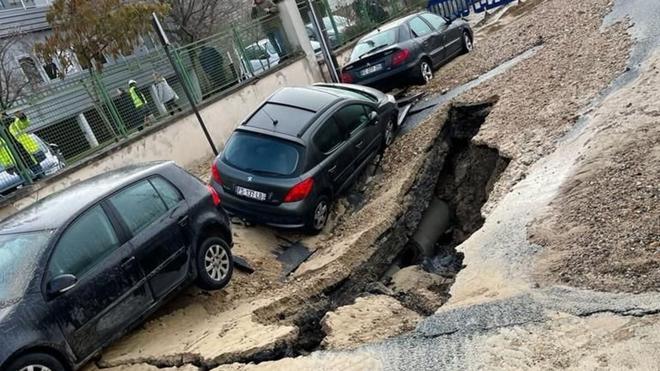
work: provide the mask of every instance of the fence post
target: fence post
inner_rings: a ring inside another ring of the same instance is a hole
[[[311,67],[316,79],[322,81],[322,75],[316,60],[316,56],[309,37],[307,33],[305,24],[302,18],[296,2],[296,0],[283,0],[277,3],[282,24],[288,41],[294,49],[301,49],[304,53]]]
[[[240,61],[239,62],[239,66],[244,65],[248,71],[250,76],[254,76],[254,72],[251,64],[249,60],[245,54],[246,51],[239,33],[236,28],[235,24],[232,23],[230,27],[231,27],[232,33],[239,50],[238,51]],[[239,82],[241,78],[239,75]],[[239,72],[240,74],[240,67]]]
[[[191,92],[192,101],[188,103],[192,104],[199,104],[202,99],[202,95],[198,93],[198,89],[194,85],[190,76],[189,72],[182,62],[180,53],[180,49],[172,47],[173,48],[169,48],[170,54],[172,58],[170,60],[173,66],[172,66],[175,72],[175,74],[178,69],[181,80],[182,88],[187,89]],[[190,56],[191,60],[191,66],[194,62],[192,60],[192,56]],[[165,51],[166,56],[168,51]]]
[[[336,22],[334,14],[329,4],[328,0],[322,0],[322,2],[326,10],[326,13],[330,21],[332,27],[335,34],[336,43],[333,47],[344,44],[343,43],[343,36],[339,31]],[[325,29],[325,23],[326,22],[322,21],[322,25]]]
[[[110,114],[112,121],[114,121],[122,136],[126,137],[128,136],[128,132],[124,123],[111,98],[108,93],[104,83],[99,75],[96,71],[91,71],[92,85],[99,99],[107,108]]]

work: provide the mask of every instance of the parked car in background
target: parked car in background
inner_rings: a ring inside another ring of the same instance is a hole
[[[251,69],[253,75],[259,75],[279,64],[281,60],[274,47],[269,39],[263,39],[246,47],[244,55],[246,60],[243,61],[243,76],[250,77],[249,69]],[[316,53],[320,52],[321,48],[319,43],[315,41],[311,41],[312,47]]]
[[[318,233],[324,228],[333,201],[356,180],[358,176],[381,151],[393,141],[397,124],[398,110],[394,97],[366,87],[341,84],[320,84],[308,87],[282,88],[269,98],[239,126],[228,141],[223,152],[216,158],[212,166],[212,186],[221,196],[224,208],[230,213],[253,222],[284,228],[304,228],[311,233]]]
[[[351,21],[344,17],[335,15],[331,18],[327,16],[322,18],[323,26],[326,30],[331,47],[334,48],[340,46],[342,39],[346,33],[347,29],[352,25]],[[320,37],[312,23],[307,23],[306,26],[307,33],[310,39],[314,42],[320,42]],[[332,24],[332,20],[334,20],[335,25]]]
[[[44,154],[44,158],[40,163],[43,172],[42,176],[49,176],[54,174],[66,166],[65,161],[56,144],[47,144],[35,134],[29,134],[38,144],[40,149]],[[14,171],[10,173],[0,166],[0,195],[5,195],[11,193],[17,188],[23,185],[25,181],[18,173]]]
[[[379,87],[388,86],[402,78],[421,84],[427,84],[433,77],[434,70],[457,55],[471,51],[473,47],[473,33],[468,23],[460,19],[451,21],[433,13],[421,12],[389,23],[368,34],[358,41],[352,52],[349,62],[342,68],[341,78],[343,82]]]
[[[100,175],[45,198],[0,223],[0,345],[0,369],[9,371],[38,370],[62,371],[78,368],[105,346],[142,321],[176,292],[194,280],[204,289],[220,289],[228,283],[232,275],[233,265],[231,250],[232,236],[227,216],[218,206],[220,200],[215,190],[170,162],[133,166]]]

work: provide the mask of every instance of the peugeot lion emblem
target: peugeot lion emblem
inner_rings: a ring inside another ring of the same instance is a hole
[[[253,177],[252,176],[248,176],[247,179],[248,182],[252,182],[253,181]]]

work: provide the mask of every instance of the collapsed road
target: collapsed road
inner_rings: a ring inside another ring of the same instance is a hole
[[[653,368],[640,354],[657,354],[658,296],[652,293],[634,295],[596,292],[550,285],[533,275],[541,246],[529,242],[528,227],[559,191],[562,181],[571,174],[571,165],[586,151],[589,137],[570,131],[582,109],[625,68],[630,44],[625,23],[601,24],[609,9],[608,1],[525,1],[524,11],[507,13],[478,36],[478,50],[443,68],[435,82],[442,86],[437,93],[465,83],[534,48],[542,35],[542,46],[507,70],[456,96],[462,102],[425,110],[412,117],[428,117],[403,134],[383,157],[380,170],[355,187],[356,201],[340,200],[327,231],[314,239],[251,225],[235,227],[236,251],[256,269],[252,275],[239,274],[226,292],[210,294],[192,289],[160,312],[150,322],[106,351],[93,367],[139,369],[174,366],[190,369],[309,369],[313,368],[372,369],[611,367]],[[411,242],[431,203],[449,206],[451,220],[435,243]],[[300,241],[312,254],[282,281],[282,266],[271,252],[280,245],[279,234],[292,242]],[[386,339],[413,329],[406,335],[364,346],[360,345]],[[627,100],[608,103],[621,111]],[[566,47],[577,42],[582,46],[578,52]],[[654,82],[645,75],[645,90]],[[456,121],[468,123],[456,132]],[[343,353],[323,351],[357,348]],[[652,341],[639,342],[645,336]]]

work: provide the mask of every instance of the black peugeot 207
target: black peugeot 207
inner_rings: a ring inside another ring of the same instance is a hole
[[[164,162],[130,167],[107,173],[78,184],[44,199],[8,218],[0,224],[0,371],[59,371],[76,369],[111,342],[139,323],[177,291],[193,280],[203,289],[220,289],[228,283],[232,275],[233,263],[231,252],[232,237],[227,217],[218,206],[220,199],[215,191],[171,162]]]
[[[239,126],[228,141],[224,150],[215,160],[212,166],[212,185],[223,198],[223,207],[230,213],[256,223],[286,228],[304,228],[312,234],[324,229],[333,200],[351,185],[372,160],[393,141],[398,121],[398,109],[394,97],[366,87],[342,84],[318,84],[307,87],[283,88],[269,98]]]

